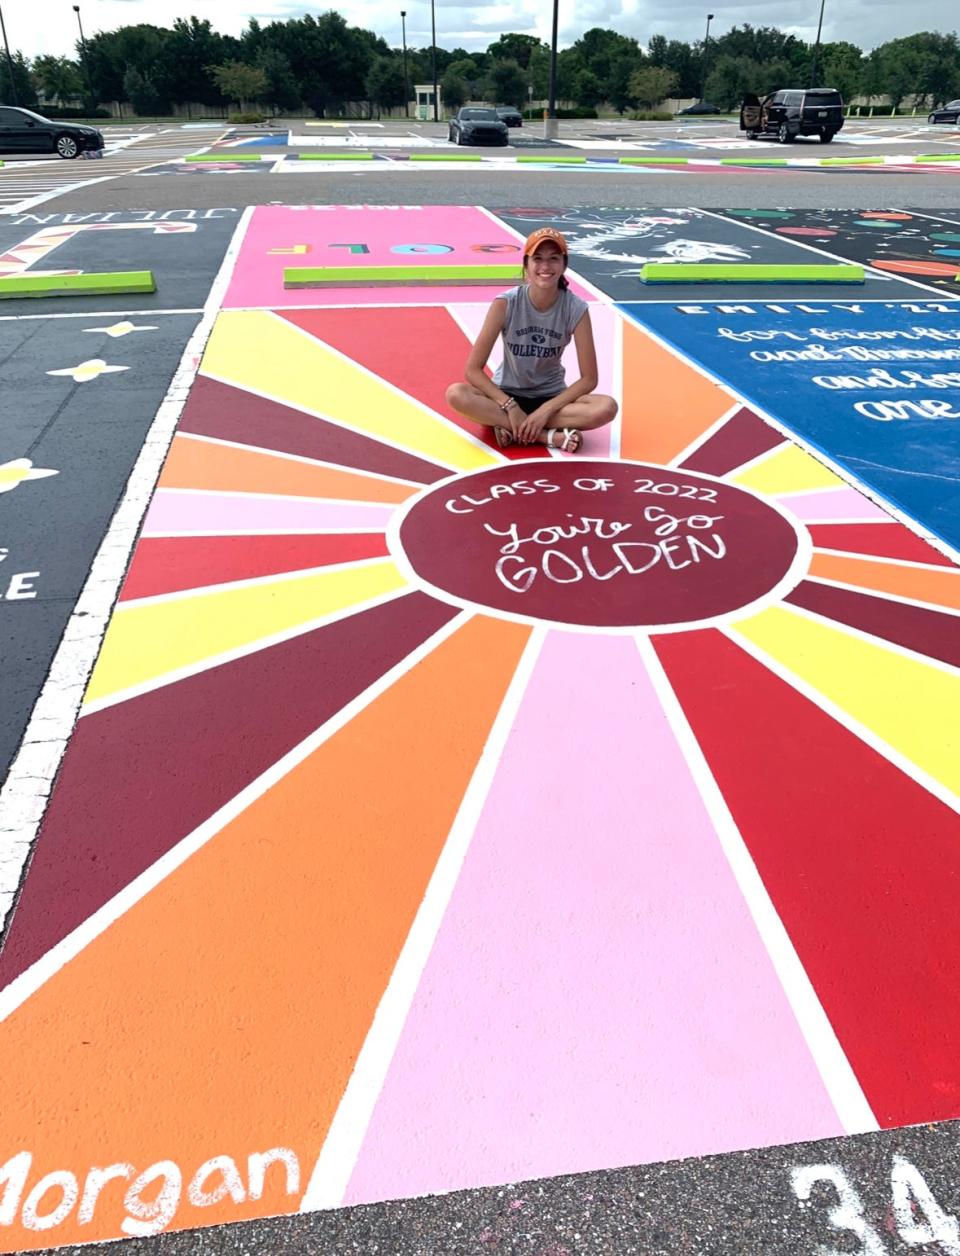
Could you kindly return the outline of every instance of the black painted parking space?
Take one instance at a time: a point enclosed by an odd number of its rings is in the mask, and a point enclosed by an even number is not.
[[[0,323],[0,357],[4,358],[5,400],[0,435],[0,476],[6,465],[8,479],[0,482],[0,584],[0,634],[4,642],[0,670],[0,781],[14,754],[64,628],[154,418],[199,314],[136,316],[128,321],[137,329],[115,338],[103,329],[120,325],[117,319],[92,315],[88,318]],[[9,482],[19,463],[26,477]]]
[[[26,265],[25,273],[47,271],[95,271],[153,270],[157,286],[156,293],[145,294],[13,299],[0,301],[0,318],[18,315],[69,314],[77,310],[98,310],[195,308],[203,305],[242,211],[232,206],[193,210],[153,210],[95,213],[44,213],[42,205],[34,212],[13,216],[0,225],[0,262],[5,268]]]
[[[879,268],[889,274],[902,277],[938,290],[951,297],[960,297],[960,214],[940,217],[907,209],[865,212],[853,210],[799,210],[749,211],[754,225],[773,235],[800,237],[848,260]],[[727,216],[736,217],[736,211],[723,211]]]
[[[566,235],[570,248],[570,266],[604,293],[618,301],[681,300],[808,300],[839,299],[909,299],[917,290],[896,277],[868,274],[864,285],[742,283],[732,284],[643,284],[638,275],[645,262],[692,262],[801,265],[829,260],[800,247],[792,238],[773,232],[752,230],[753,220],[714,216],[694,209],[662,210],[576,207],[561,211],[546,208],[498,209],[497,215],[524,235],[539,226],[554,225]]]

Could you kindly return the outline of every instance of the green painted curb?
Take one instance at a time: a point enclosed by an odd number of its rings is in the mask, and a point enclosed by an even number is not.
[[[619,164],[667,165],[677,165],[688,164],[689,158],[644,157],[643,157],[619,157]]]
[[[504,283],[519,282],[523,273],[518,265],[422,265],[323,267],[292,267],[284,269],[284,288],[321,287],[347,287],[378,285],[405,286],[435,285],[458,286],[464,284],[494,286]]]
[[[431,152],[429,153],[410,153],[408,160],[413,161],[456,161],[477,162],[482,160],[481,155],[455,152],[450,153],[442,152]]]
[[[764,167],[768,166],[785,167],[789,164],[787,159],[765,158],[720,158],[720,165],[730,165]]]
[[[823,158],[817,159],[819,165],[854,165],[877,164],[884,164],[885,157],[844,157],[842,158]]]
[[[519,163],[548,163],[571,164],[584,164],[588,158],[581,156],[565,156],[525,155],[518,155],[515,160]]]
[[[185,162],[190,163],[215,162],[259,162],[261,159],[261,154],[252,154],[248,153],[239,155],[213,154],[205,154],[191,155],[184,158]]]
[[[927,154],[923,155],[918,155],[914,157],[914,163],[960,162],[960,154]]]
[[[374,153],[365,151],[363,152],[347,152],[325,153],[303,152],[299,154],[299,160],[320,160],[369,161],[374,159]]]
[[[822,264],[796,265],[688,263],[647,263],[641,268],[640,277],[644,283],[748,282],[807,283],[864,283],[864,267],[851,264]]]
[[[76,295],[111,295],[129,293],[148,293],[157,290],[152,271],[132,271],[128,272],[116,272],[90,273],[75,275],[32,275],[28,273],[0,278],[0,298],[37,297]]]

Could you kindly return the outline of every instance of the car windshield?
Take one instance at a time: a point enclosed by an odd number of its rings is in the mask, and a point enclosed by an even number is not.
[[[945,108],[953,110],[954,109],[960,109],[960,99],[954,100],[948,103]]]
[[[461,111],[461,118],[465,120],[499,120],[497,113],[494,109],[488,109],[472,108]]]

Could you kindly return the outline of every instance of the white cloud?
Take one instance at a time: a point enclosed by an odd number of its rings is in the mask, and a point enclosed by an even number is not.
[[[401,46],[401,7],[407,8],[407,41],[409,47],[425,47],[431,42],[430,4],[405,0],[351,0],[338,4],[295,5],[288,0],[257,0],[257,7],[237,6],[226,0],[80,0],[85,35],[143,21],[168,26],[176,17],[196,14],[224,33],[239,35],[252,15],[263,23],[337,6],[348,22],[374,30],[393,46]],[[702,40],[707,8],[715,14],[710,34],[719,35],[737,24],[776,25],[812,43],[820,7],[816,0],[783,0],[774,13],[763,0],[674,0],[668,8],[650,0],[576,0],[560,0],[560,44],[564,47],[592,26],[607,26],[645,42],[654,34],[690,41]],[[915,0],[908,6],[896,0],[826,0],[823,40],[847,39],[867,49],[890,39],[924,30],[945,30],[954,25],[942,0]],[[519,0],[514,4],[435,0],[438,45],[481,50],[505,31],[522,31],[550,41],[553,8],[543,0]],[[40,54],[74,55],[78,27],[68,0],[8,0],[3,10],[10,44],[30,57]]]

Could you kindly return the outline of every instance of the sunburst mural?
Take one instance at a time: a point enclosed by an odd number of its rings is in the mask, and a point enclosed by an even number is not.
[[[155,494],[68,751],[0,963],[0,1063],[9,1085],[0,1119],[7,1192],[0,1199],[0,1245],[12,1251],[834,1135],[960,1114],[959,748],[960,573],[942,556],[604,301],[592,301],[606,390],[622,402],[615,428],[591,435],[580,458],[500,451],[443,402],[485,307],[466,301],[334,308],[230,309],[220,313]]]

